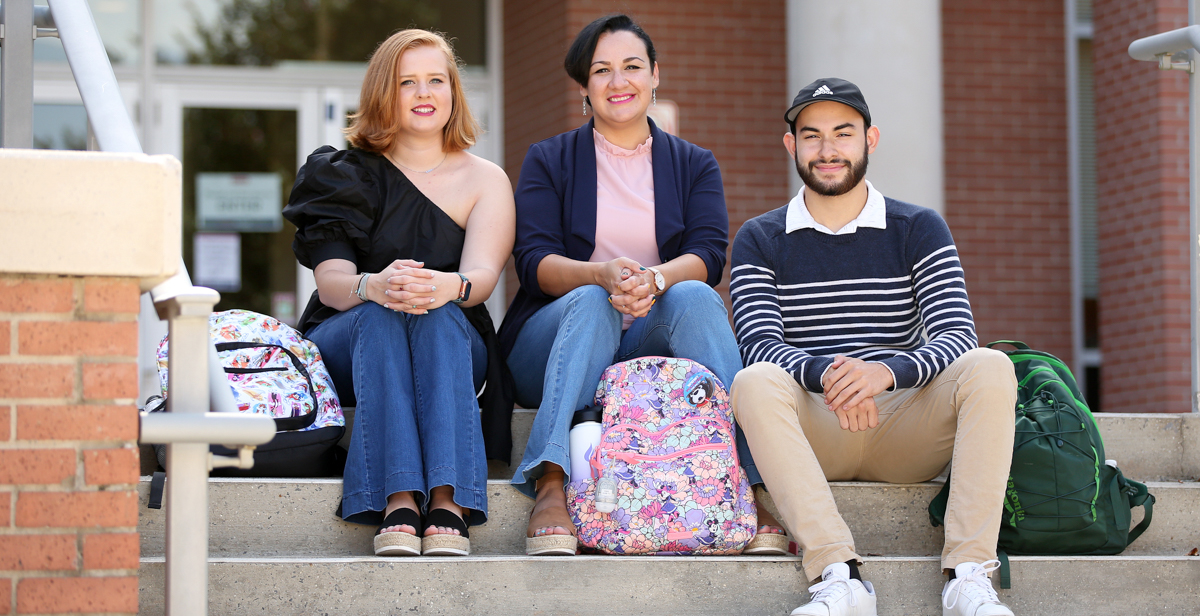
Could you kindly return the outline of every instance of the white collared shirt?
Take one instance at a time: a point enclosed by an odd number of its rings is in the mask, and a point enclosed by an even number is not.
[[[868,193],[865,205],[857,217],[835,232],[829,229],[815,220],[806,206],[804,199],[805,187],[802,185],[796,196],[790,201],[786,214],[786,221],[785,232],[790,233],[800,229],[811,228],[829,235],[841,235],[855,233],[860,227],[882,229],[886,229],[886,209],[884,196],[875,189],[870,182],[865,180]]]

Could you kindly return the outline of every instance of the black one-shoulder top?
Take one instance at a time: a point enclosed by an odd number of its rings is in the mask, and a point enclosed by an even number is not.
[[[337,258],[354,262],[359,272],[379,272],[397,259],[411,259],[424,262],[426,268],[450,272],[458,271],[466,231],[424,194],[384,156],[357,149],[339,150],[326,145],[313,152],[299,171],[283,215],[297,227],[293,249],[300,263],[311,270],[325,260]],[[500,354],[495,327],[484,304],[463,308],[464,315],[481,336],[488,351],[486,381],[479,399],[487,458],[510,462],[511,443],[512,383]],[[314,292],[296,327],[303,333],[339,312],[321,303],[318,293]]]

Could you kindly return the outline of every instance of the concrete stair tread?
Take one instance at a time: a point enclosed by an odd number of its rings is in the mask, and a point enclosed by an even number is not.
[[[1153,480],[1200,480],[1200,413],[1181,414],[1159,413],[1154,414],[1098,413],[1096,417],[1105,445],[1107,458],[1117,460],[1126,476],[1140,481]],[[493,461],[489,462],[489,477],[496,479],[510,478],[523,455],[536,410],[514,409],[512,425],[513,439],[512,466]]]
[[[210,551],[215,557],[351,557],[369,553],[374,527],[346,523],[333,516],[341,495],[341,479],[252,479],[214,478],[210,480]],[[898,556],[939,555],[942,545],[942,529],[929,525],[926,506],[941,487],[941,483],[895,484],[864,482],[833,482],[830,486],[862,554]],[[1183,554],[1200,545],[1200,482],[1149,482],[1150,489],[1157,499],[1154,521],[1149,530],[1126,550],[1128,554],[1164,555]],[[533,502],[502,480],[488,481],[490,522],[472,529],[472,551],[477,554],[523,555],[526,521]],[[145,477],[138,489],[141,502],[139,526],[143,556],[156,556],[163,553],[164,511],[144,508],[149,486]],[[1141,508],[1133,510],[1135,523],[1141,519]]]
[[[714,614],[784,614],[807,599],[808,584],[796,558],[744,557],[636,557],[582,556],[570,557],[474,556],[458,558],[385,558],[367,557],[288,558],[211,558],[209,594],[211,614],[272,613],[305,614],[385,612],[424,614]],[[1097,556],[1091,557],[1012,557],[1013,588],[998,593],[1019,614],[1093,615],[1180,614],[1196,612],[1195,597],[1200,585],[1200,557]],[[862,573],[877,587],[880,616],[937,613],[944,576],[935,557],[867,557]],[[143,558],[139,577],[141,614],[162,614],[163,559]]]

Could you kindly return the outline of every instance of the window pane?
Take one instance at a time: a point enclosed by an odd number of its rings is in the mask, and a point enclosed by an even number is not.
[[[88,3],[111,63],[115,66],[135,66],[140,60],[140,22],[141,0],[89,0]],[[60,39],[55,38],[38,38],[34,46],[34,59],[39,62],[66,62]],[[47,0],[35,0],[35,6],[47,6]]]
[[[486,0],[156,0],[156,45],[159,63],[270,66],[285,61],[365,62],[378,44],[397,30],[413,26],[445,32],[451,37],[461,58],[469,65],[485,65]]]
[[[1079,217],[1081,236],[1081,260],[1083,299],[1085,303],[1085,347],[1095,348],[1099,347],[1098,310],[1098,269],[1096,165],[1094,72],[1091,40],[1080,40],[1078,44],[1078,80],[1077,84],[1079,136]]]
[[[33,148],[38,149],[65,150],[87,150],[87,116],[83,105],[67,104],[35,104],[33,112]]]

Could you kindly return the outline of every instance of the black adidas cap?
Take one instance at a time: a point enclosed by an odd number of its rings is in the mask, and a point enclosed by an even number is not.
[[[871,116],[864,97],[856,85],[848,81],[835,78],[821,78],[807,85],[799,91],[785,115],[785,121],[794,128],[795,119],[803,108],[816,102],[831,101],[842,103],[853,108],[863,116],[865,123],[865,128],[871,126]]]

